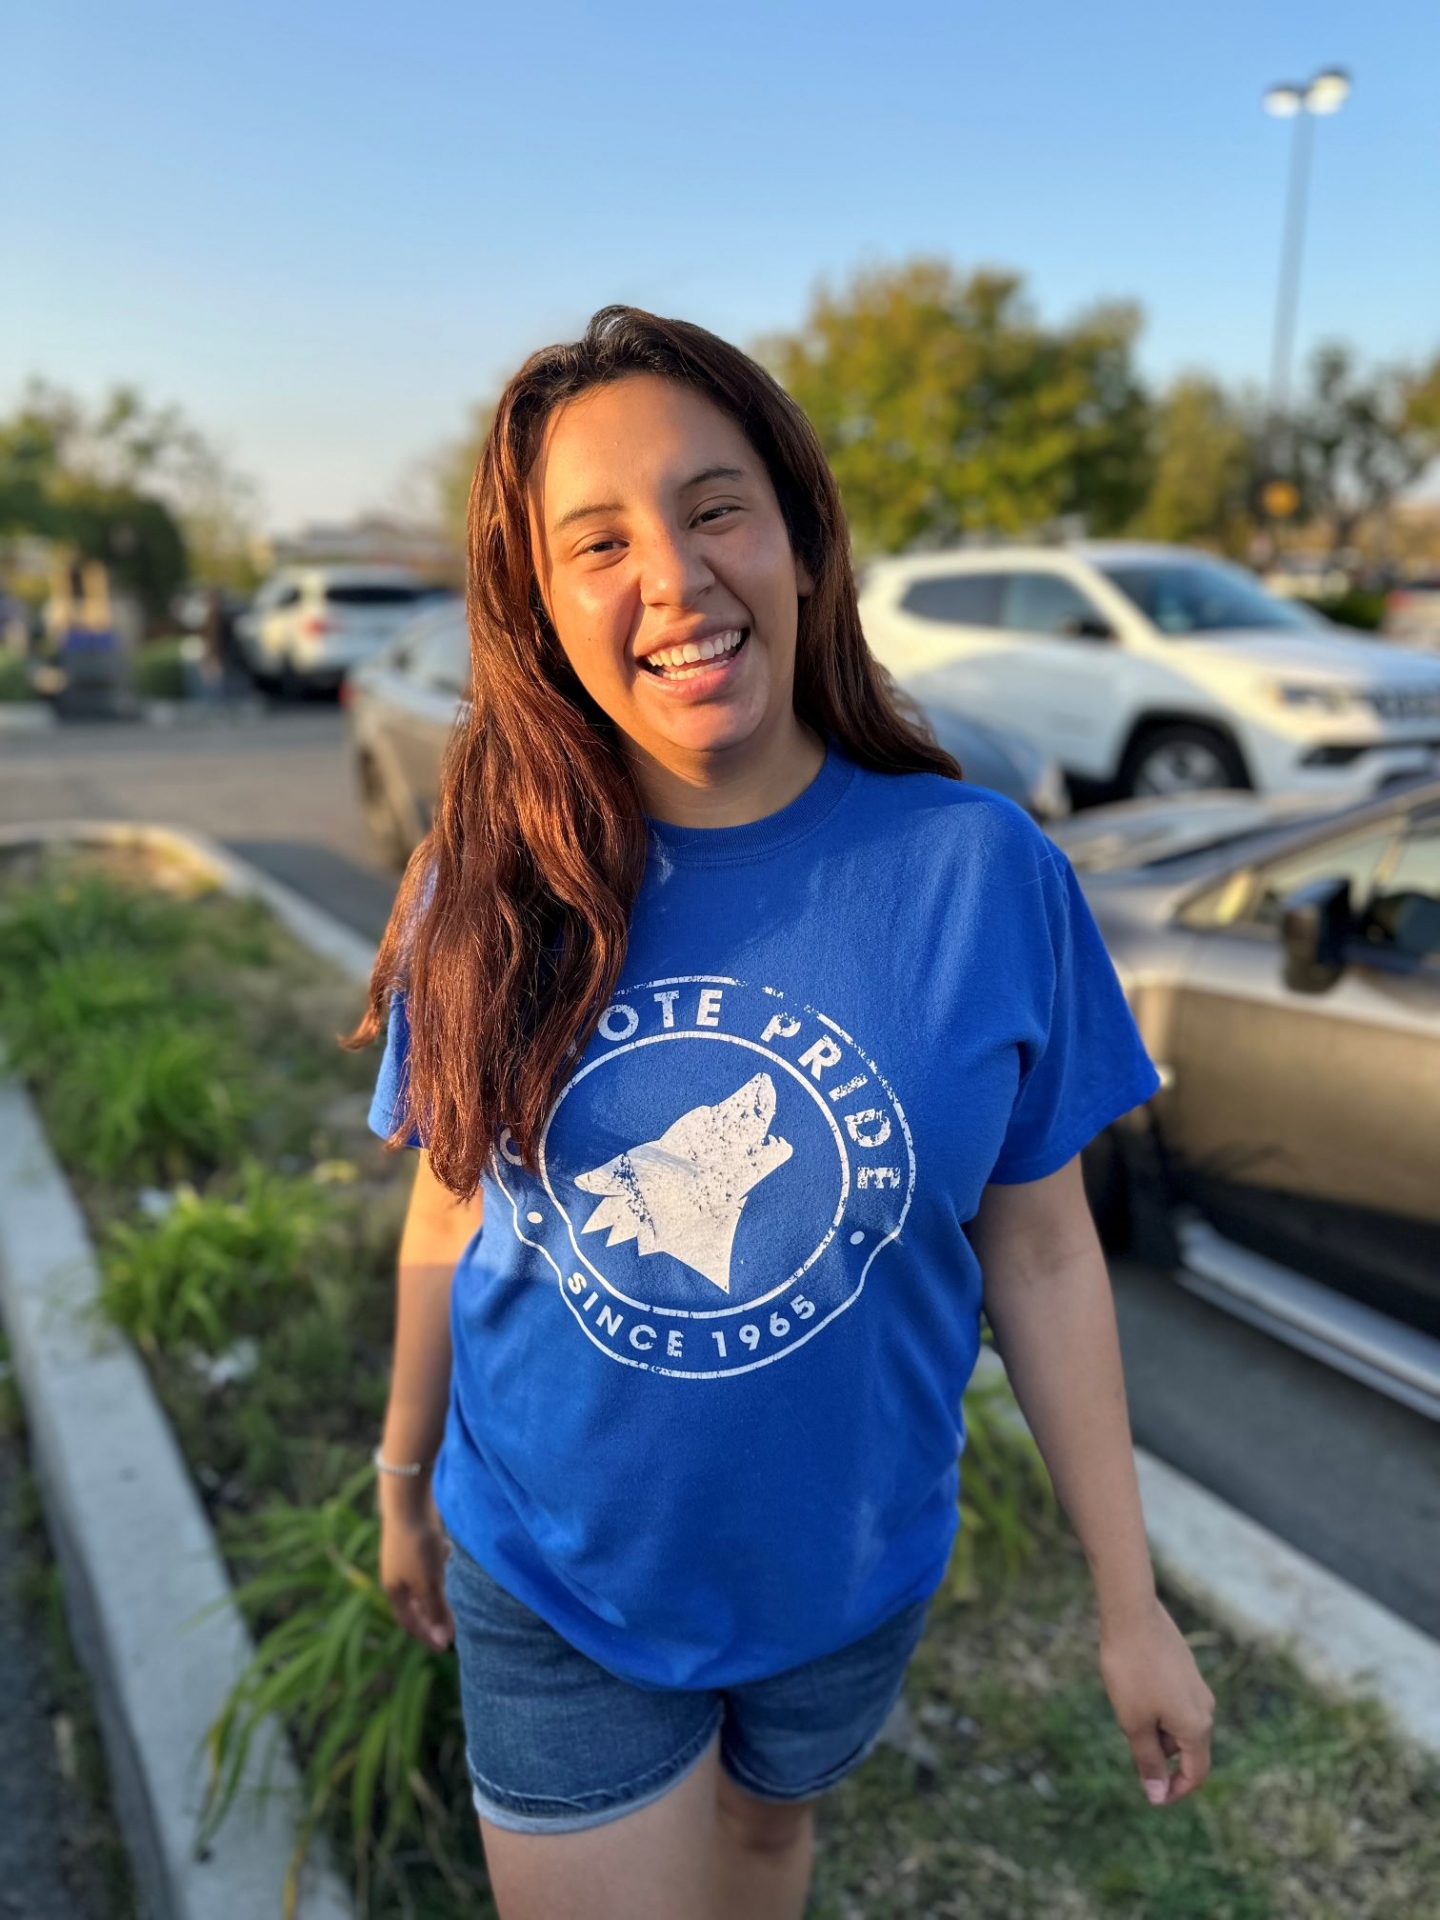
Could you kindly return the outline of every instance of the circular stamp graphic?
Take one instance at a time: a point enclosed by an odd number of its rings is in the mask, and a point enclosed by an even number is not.
[[[914,1153],[904,1110],[878,1068],[833,1020],[770,989],[719,976],[686,976],[638,983],[621,991],[552,1108],[540,1146],[540,1182],[523,1179],[504,1138],[496,1165],[520,1238],[546,1255],[567,1307],[588,1338],[619,1362],[682,1377],[721,1378],[771,1363],[798,1349],[859,1298],[873,1258],[901,1231],[914,1186]]]

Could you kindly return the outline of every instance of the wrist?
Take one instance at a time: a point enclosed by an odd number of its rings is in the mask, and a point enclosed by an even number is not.
[[[1159,1602],[1153,1579],[1149,1584],[1140,1583],[1122,1590],[1097,1588],[1100,1634],[1104,1636],[1124,1632],[1151,1619]]]
[[[414,1477],[401,1477],[377,1473],[377,1500],[381,1516],[402,1519],[412,1519],[428,1512],[431,1502],[431,1476],[428,1471]]]

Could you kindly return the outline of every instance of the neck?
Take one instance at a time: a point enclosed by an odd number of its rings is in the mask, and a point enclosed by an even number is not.
[[[752,737],[739,745],[712,753],[689,755],[669,751],[663,760],[634,741],[627,742],[627,750],[647,815],[662,822],[683,827],[722,827],[746,825],[780,811],[798,797],[815,779],[825,759],[824,742],[790,710],[764,738]]]

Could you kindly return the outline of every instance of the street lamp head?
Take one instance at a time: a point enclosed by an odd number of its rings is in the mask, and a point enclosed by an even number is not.
[[[1284,118],[1293,117],[1301,111],[1307,95],[1300,87],[1290,84],[1283,84],[1270,88],[1263,97],[1263,104],[1266,111],[1274,116]]]
[[[1335,68],[1321,71],[1312,79],[1304,95],[1304,104],[1311,113],[1326,115],[1336,112],[1344,102],[1352,88],[1348,73],[1344,69]]]

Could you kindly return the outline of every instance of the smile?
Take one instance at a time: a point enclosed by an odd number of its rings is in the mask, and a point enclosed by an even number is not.
[[[658,650],[639,662],[647,671],[669,680],[681,680],[695,677],[718,666],[726,666],[741,651],[749,636],[749,628],[731,630],[699,641]]]

